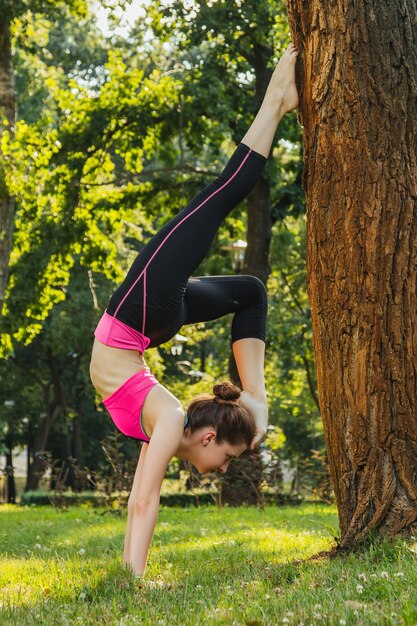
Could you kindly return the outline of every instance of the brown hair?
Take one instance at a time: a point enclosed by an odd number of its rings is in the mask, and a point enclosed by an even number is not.
[[[255,422],[251,413],[238,401],[241,391],[238,387],[230,382],[225,381],[217,384],[213,387],[213,395],[206,393],[200,394],[193,399],[188,408],[188,426],[191,432],[207,426],[216,429],[216,442],[221,444],[224,440],[233,445],[245,442],[249,447],[255,435]]]

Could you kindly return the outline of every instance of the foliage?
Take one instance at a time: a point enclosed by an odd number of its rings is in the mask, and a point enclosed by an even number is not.
[[[11,264],[10,282],[5,312],[5,326],[17,341],[28,342],[41,331],[41,324],[54,304],[63,300],[75,254],[79,255],[82,263],[113,278],[122,276],[116,261],[117,248],[108,241],[108,234],[120,232],[122,221],[128,219],[139,204],[138,194],[149,186],[146,182],[134,184],[127,181],[117,190],[107,187],[116,169],[116,163],[127,172],[142,171],[142,155],[155,152],[158,134],[154,119],[176,99],[175,86],[168,77],[145,79],[142,70],[128,72],[119,54],[113,53],[107,65],[108,78],[97,97],[92,99],[86,90],[74,84],[70,93],[52,85],[60,115],[59,132],[51,116],[45,116],[31,127],[22,120],[17,125],[14,139],[6,132],[3,137],[2,151],[10,166],[7,175],[9,189],[18,199],[19,205]]]
[[[79,492],[56,490],[45,491],[39,490],[23,492],[21,499],[20,505],[26,507],[44,506],[53,505],[56,510],[66,510],[70,507],[77,506],[100,508],[105,508],[108,513],[120,515],[122,511],[126,509],[129,491],[119,491],[107,493],[99,490],[92,492],[91,491]],[[210,494],[206,493],[175,493],[173,494],[162,494],[160,497],[160,505],[166,507],[176,507],[187,508],[193,506],[200,506],[213,504],[213,500]]]

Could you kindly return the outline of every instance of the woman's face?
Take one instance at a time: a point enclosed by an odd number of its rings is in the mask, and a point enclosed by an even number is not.
[[[235,444],[231,444],[225,441],[219,444],[216,442],[215,431],[208,431],[203,437],[200,445],[195,449],[194,459],[190,459],[192,463],[201,474],[217,471],[225,474],[232,459],[240,456],[247,448],[246,443]]]

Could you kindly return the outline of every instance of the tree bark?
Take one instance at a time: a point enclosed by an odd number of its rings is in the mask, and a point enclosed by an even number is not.
[[[417,528],[417,306],[416,291],[417,269],[417,105],[417,29],[415,0],[349,2],[286,0],[294,44],[300,53],[296,71],[300,98],[299,116],[304,129],[304,158],[303,186],[307,199],[307,285],[311,308],[319,400],[330,467],[339,513],[342,548],[363,540],[370,530],[386,536],[406,535]]]
[[[9,19],[4,12],[0,17],[0,140],[5,128],[1,120],[6,119],[9,132],[13,133],[14,129],[16,113],[16,103],[15,96]],[[3,166],[0,161],[0,331],[1,329],[1,318],[8,278],[8,271],[14,222],[15,202],[8,192],[4,178]]]

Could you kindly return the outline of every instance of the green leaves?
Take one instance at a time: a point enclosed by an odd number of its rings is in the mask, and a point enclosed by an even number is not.
[[[56,107],[54,117],[47,112],[33,124],[18,121],[14,138],[6,130],[2,140],[2,150],[6,165],[6,180],[9,191],[18,200],[18,211],[11,265],[11,278],[8,291],[9,305],[6,309],[6,326],[18,341],[32,336],[41,330],[40,321],[46,318],[52,306],[64,298],[64,290],[69,279],[73,255],[80,255],[81,262],[114,278],[122,278],[117,261],[117,249],[108,237],[119,232],[124,220],[129,218],[131,211],[139,206],[138,195],[147,186],[137,178],[143,169],[143,161],[151,159],[158,149],[161,121],[178,101],[178,82],[168,76],[163,77],[156,69],[147,79],[141,69],[128,69],[119,52],[112,51],[105,66],[106,80],[95,96],[72,78],[64,88],[51,78],[48,86]],[[136,198],[132,201],[123,204],[126,197]],[[13,308],[13,316],[7,315]]]

